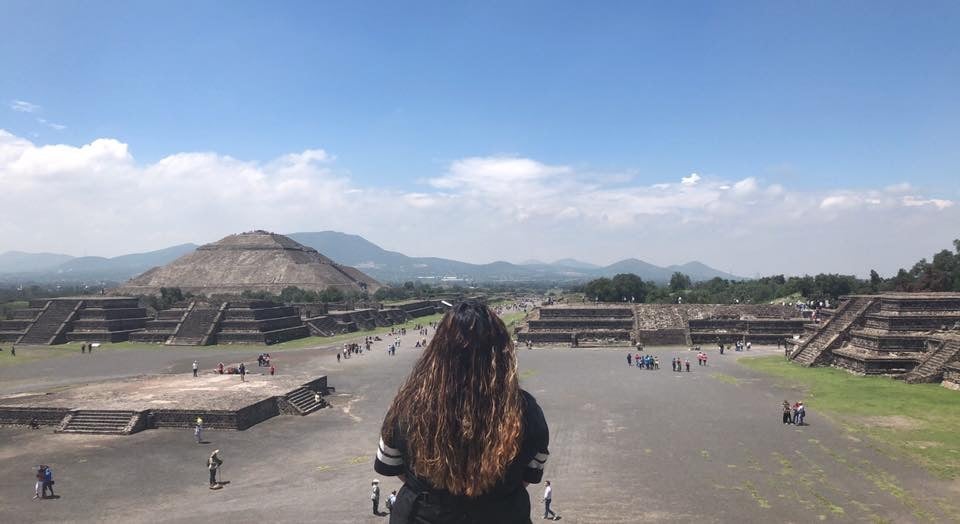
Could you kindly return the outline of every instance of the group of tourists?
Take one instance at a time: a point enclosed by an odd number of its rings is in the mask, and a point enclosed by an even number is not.
[[[687,372],[690,372],[690,359],[681,359],[681,357],[674,357],[672,360],[672,365],[673,371],[678,372],[682,372],[685,364],[685,368]]]
[[[91,354],[95,346],[94,344],[87,344],[85,343],[81,345],[81,353]]]
[[[222,375],[225,374],[240,374],[241,381],[245,381],[245,376],[247,371],[245,363],[241,362],[236,366],[226,367],[222,361],[218,363],[216,370],[218,374]],[[275,371],[275,366],[272,365],[270,370],[272,376]]]
[[[659,369],[659,358],[648,354],[646,355],[635,354],[635,356],[628,353],[627,356],[627,360],[628,366],[635,366],[642,369],[653,370]]]
[[[270,367],[271,357],[269,353],[260,353],[257,359],[258,367]]]
[[[704,352],[700,351],[697,355],[698,365],[701,366],[707,366],[707,362],[708,358],[707,354]]]
[[[802,401],[798,401],[791,406],[790,401],[784,400],[782,404],[782,422],[785,426],[791,424],[799,426],[804,425],[805,413],[805,409]]]

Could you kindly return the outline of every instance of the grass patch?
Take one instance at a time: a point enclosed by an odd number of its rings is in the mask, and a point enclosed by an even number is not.
[[[807,368],[789,363],[779,356],[741,358],[738,362],[751,369],[778,377],[791,384],[803,386],[808,393],[804,401],[808,408],[808,417],[816,417],[818,411],[831,416],[852,432],[870,437],[900,451],[918,462],[936,476],[947,479],[960,479],[960,394],[935,384],[909,384],[886,377],[866,377],[854,375],[835,368]]]
[[[526,315],[526,313],[520,311],[518,312],[513,312],[500,315],[500,317],[506,326],[509,331],[511,331],[518,325],[522,322]]]
[[[712,373],[710,376],[720,381],[728,384],[740,386],[741,380],[733,376],[721,373]]]

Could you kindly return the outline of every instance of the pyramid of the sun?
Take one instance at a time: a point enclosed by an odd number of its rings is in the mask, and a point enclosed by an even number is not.
[[[355,268],[338,264],[320,253],[285,236],[258,230],[226,237],[216,242],[201,246],[197,250],[161,267],[154,268],[132,279],[114,292],[123,295],[157,295],[162,287],[173,288],[199,295],[238,295],[244,291],[263,291],[278,294],[286,287],[292,286],[318,292],[332,287],[345,292],[375,292],[382,284]]]

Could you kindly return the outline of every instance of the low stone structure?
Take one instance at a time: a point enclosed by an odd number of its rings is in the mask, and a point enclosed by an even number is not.
[[[861,374],[897,375],[908,382],[953,382],[952,367],[960,358],[960,293],[889,293],[880,295],[854,295],[845,297],[836,310],[827,312],[825,319],[818,324],[807,324],[802,338],[792,343],[787,354],[790,359],[804,365],[831,365]]]
[[[123,297],[85,296],[30,300],[29,308],[13,311],[13,320],[0,320],[0,341],[18,344],[58,344],[72,341],[95,342],[116,342],[128,340],[131,334],[143,329],[148,319],[145,308],[140,307],[136,298]]]
[[[681,345],[710,344],[718,342],[751,341],[757,343],[776,343],[801,333],[805,322],[793,306],[765,305],[664,304],[613,305],[543,306],[529,316],[525,325],[518,333],[519,340],[546,343],[580,343],[591,340],[631,341],[654,345]]]
[[[322,397],[329,392],[326,376],[307,379],[292,377],[274,377],[252,374],[242,383],[236,375],[218,375],[207,372],[199,378],[179,376],[144,376],[75,386],[53,392],[22,394],[0,399],[0,425],[24,425],[35,424],[56,427],[56,432],[129,435],[146,429],[167,427],[188,428],[193,426],[197,417],[202,417],[205,428],[243,430],[277,415],[307,415],[327,405]],[[317,392],[322,396],[320,402],[315,401]]]
[[[633,339],[631,332],[635,323],[633,308],[628,306],[547,306],[536,309],[527,319],[525,324],[516,334],[519,341],[523,342],[551,344],[560,343],[578,346],[601,342],[606,344],[615,343],[630,343]]]

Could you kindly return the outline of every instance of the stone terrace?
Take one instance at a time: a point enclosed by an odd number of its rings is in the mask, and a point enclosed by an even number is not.
[[[0,320],[0,340],[22,344],[57,344],[72,341],[97,342],[116,342],[128,340],[131,334],[143,329],[148,320],[145,309],[139,306],[137,298],[122,297],[85,296],[32,300],[28,308],[14,312],[13,320]]]
[[[539,308],[537,312],[529,317],[525,326],[517,333],[517,337],[521,342],[542,343],[562,343],[578,345],[585,343],[604,341],[628,342],[632,340],[631,332],[635,324],[633,308],[628,306],[549,306]]]
[[[858,295],[847,297],[842,304],[820,324],[807,326],[804,336],[790,353],[791,358],[809,364],[823,363],[846,369],[855,373],[898,375],[909,382],[947,382],[951,364],[960,360],[960,332],[956,331],[960,321],[960,293],[890,293],[876,296]],[[817,356],[811,358],[813,344]]]

